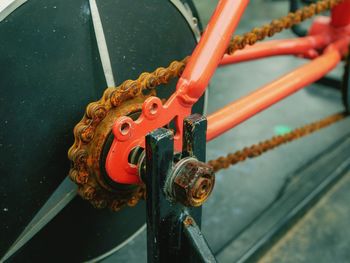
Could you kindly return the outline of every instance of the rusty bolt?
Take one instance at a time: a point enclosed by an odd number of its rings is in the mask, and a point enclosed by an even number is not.
[[[207,200],[213,189],[215,181],[215,175],[212,167],[191,157],[182,160],[176,164],[168,186],[170,196],[176,201],[181,203],[186,206],[192,207],[196,207],[200,206]]]
[[[185,226],[189,226],[193,225],[194,221],[192,217],[188,216],[187,216],[183,222],[183,223]]]

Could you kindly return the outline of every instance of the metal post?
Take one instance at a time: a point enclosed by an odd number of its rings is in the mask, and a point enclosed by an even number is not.
[[[146,173],[145,180],[147,191],[147,234],[148,262],[216,262],[212,252],[200,231],[201,215],[201,205],[209,195],[214,185],[214,176],[211,169],[203,163],[205,161],[206,131],[207,124],[206,119],[198,115],[193,115],[184,120],[184,135],[183,152],[174,155],[173,134],[169,129],[160,128],[146,136]],[[208,190],[203,195],[199,194],[200,190]]]

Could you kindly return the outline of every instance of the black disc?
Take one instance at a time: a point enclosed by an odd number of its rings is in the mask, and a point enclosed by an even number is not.
[[[9,248],[54,191],[67,176],[70,166],[67,156],[68,149],[73,143],[73,128],[83,116],[87,104],[100,98],[107,85],[98,49],[88,0],[29,0],[0,22],[0,112],[2,117],[0,123],[0,259]],[[135,79],[141,72],[154,70],[157,66],[167,66],[171,61],[181,59],[190,54],[196,43],[195,37],[186,20],[170,1],[144,0],[123,1],[119,0],[99,0],[97,3],[104,31],[116,85],[127,79]],[[52,221],[8,261],[10,262],[74,262],[92,259],[113,249],[138,230],[145,223],[143,203],[116,213],[105,210],[96,210],[87,202],[77,197],[57,215]],[[173,92],[176,82],[172,81],[170,88],[160,88],[158,93],[159,97],[167,97]],[[196,106],[195,111],[200,113],[203,109],[203,98]]]

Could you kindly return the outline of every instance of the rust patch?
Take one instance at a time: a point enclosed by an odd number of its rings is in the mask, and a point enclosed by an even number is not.
[[[175,176],[172,188],[175,200],[181,203],[186,206],[197,207],[203,204],[207,200],[211,193],[214,187],[215,181],[215,175],[212,168],[206,164],[195,160],[191,160],[183,164],[181,168]]]
[[[183,224],[187,227],[193,225],[193,218],[189,216],[187,216],[183,222]]]

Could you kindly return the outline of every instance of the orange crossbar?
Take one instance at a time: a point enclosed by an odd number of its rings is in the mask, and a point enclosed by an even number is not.
[[[343,55],[346,51],[350,43],[350,37],[343,38],[328,46],[323,55],[300,67],[286,75],[244,97],[236,101],[208,116],[207,142],[215,138],[246,120],[265,109],[295,92],[301,89],[323,77],[327,73],[336,67]]]

